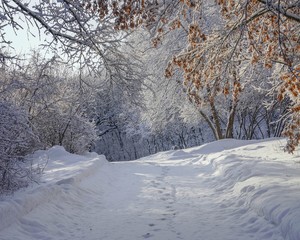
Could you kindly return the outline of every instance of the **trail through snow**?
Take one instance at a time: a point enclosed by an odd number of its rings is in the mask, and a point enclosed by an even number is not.
[[[251,142],[228,140],[190,149],[159,153],[136,161],[112,163],[103,162],[99,165],[91,165],[85,168],[93,172],[79,180],[73,177],[64,178],[47,187],[55,188],[55,193],[49,200],[38,205],[11,224],[0,231],[0,240],[30,240],[34,239],[45,240],[55,239],[120,240],[133,240],[144,239],[167,240],[183,239],[188,240],[281,240],[286,239],[293,240],[300,239],[300,223],[299,184],[300,168],[295,162],[299,156],[291,156],[275,150],[274,144],[278,144],[278,140],[266,142]],[[7,204],[17,204],[15,198],[6,200]],[[72,168],[72,174],[78,177],[78,173]],[[63,177],[66,173],[58,175]],[[56,179],[54,174],[51,179]]]

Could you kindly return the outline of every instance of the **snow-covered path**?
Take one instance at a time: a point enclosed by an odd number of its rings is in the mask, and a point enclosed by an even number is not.
[[[292,178],[281,185],[276,180],[275,170],[271,174],[276,184],[269,180],[267,190],[260,182],[260,171],[265,169],[253,170],[258,164],[267,163],[266,159],[258,158],[240,160],[247,151],[253,151],[260,155],[259,149],[265,150],[266,146],[250,145],[238,151],[232,149],[237,149],[237,141],[231,147],[229,142],[222,145],[215,144],[213,152],[210,148],[193,149],[164,152],[137,161],[105,164],[92,174],[78,182],[64,180],[56,183],[58,193],[49,201],[38,206],[10,226],[0,231],[0,240],[22,240],[37,239],[42,240],[59,239],[116,240],[133,240],[144,239],[167,240],[183,239],[188,240],[261,240],[268,239],[272,240],[299,239],[300,227],[299,221],[300,211],[299,199],[289,195],[283,196],[285,203],[293,201],[291,206],[274,202],[268,203],[268,192],[272,197],[277,192],[284,194],[283,189],[286,189],[286,182],[292,188],[296,186],[299,193],[299,177],[295,180],[296,175],[299,174],[299,168],[293,170],[286,167],[284,171]],[[221,154],[217,148],[224,149],[224,145],[228,149]],[[282,165],[278,164],[278,170],[282,171]],[[217,158],[223,164],[218,164]],[[206,149],[210,149],[208,156]]]
[[[174,166],[174,161],[166,162],[163,158],[161,162],[156,160],[152,161],[122,164],[122,168],[122,172],[126,167],[126,173],[123,178],[131,178],[132,182],[126,181],[119,181],[116,186],[115,190],[123,189],[118,194],[119,198],[108,197],[108,205],[106,209],[110,206],[114,209],[113,214],[105,214],[110,216],[107,224],[103,224],[107,237],[102,239],[167,239],[212,239],[219,240],[234,239],[233,236],[238,236],[242,239],[253,239],[254,235],[251,231],[246,233],[239,227],[237,216],[241,214],[226,211],[225,207],[217,202],[220,199],[197,178],[200,171],[190,166]],[[133,197],[130,199],[126,199],[124,204],[120,204],[126,193],[127,189],[131,189],[128,197]],[[120,231],[113,231],[114,227],[118,229],[124,229],[124,232]],[[129,177],[135,175],[135,178]],[[117,163],[117,167],[121,166]]]

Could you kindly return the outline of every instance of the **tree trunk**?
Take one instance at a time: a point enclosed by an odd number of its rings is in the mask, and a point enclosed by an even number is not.
[[[222,133],[221,123],[220,121],[218,112],[216,108],[215,107],[214,101],[213,97],[210,97],[209,103],[210,103],[211,110],[214,122],[216,134],[217,136],[217,140],[223,139],[224,137]]]
[[[226,129],[226,133],[225,137],[228,138],[233,138],[233,131],[235,115],[236,111],[237,103],[238,102],[234,101],[230,111],[227,124]]]

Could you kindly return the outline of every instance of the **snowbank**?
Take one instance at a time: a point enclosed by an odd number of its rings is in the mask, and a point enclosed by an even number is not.
[[[250,141],[224,140],[188,150],[186,152],[193,155],[202,155],[194,160],[191,164],[201,166],[202,173],[199,176],[206,182],[207,186],[223,193],[222,205],[225,209],[229,204],[233,204],[241,210],[249,213],[244,225],[251,223],[251,227],[248,231],[263,231],[258,220],[261,217],[268,221],[271,225],[278,227],[284,239],[295,240],[300,240],[300,157],[298,151],[293,155],[286,153],[282,150],[285,145],[285,141],[281,139],[271,139],[262,141]],[[254,215],[249,212],[255,212],[257,216]],[[264,237],[268,237],[267,231]]]
[[[75,185],[81,182],[85,178],[95,173],[102,165],[107,163],[107,162],[104,156],[100,156],[95,153],[87,153],[84,157],[66,152],[63,147],[56,146],[46,151],[38,151],[32,156],[35,162],[45,167],[43,174],[39,183],[31,185],[29,188],[20,190],[12,196],[6,198],[0,201],[0,231],[14,223],[30,212],[41,204],[51,201],[61,194],[65,184],[70,184]]]

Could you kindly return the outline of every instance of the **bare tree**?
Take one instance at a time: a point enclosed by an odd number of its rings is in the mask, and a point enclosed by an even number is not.
[[[51,1],[42,0],[36,1],[4,0],[0,2],[0,17],[1,21],[0,28],[0,37],[2,46],[6,46],[11,43],[5,38],[5,30],[9,28],[14,30],[17,34],[20,29],[26,29],[32,35],[36,37],[45,38],[45,42],[41,42],[43,47],[53,49],[55,56],[63,56],[62,59],[69,64],[75,66],[81,70],[86,69],[91,70],[99,76],[108,80],[116,82],[123,82],[130,81],[126,77],[129,72],[133,72],[134,67],[122,51],[121,47],[125,44],[125,40],[128,33],[116,33],[114,29],[114,18],[110,15],[106,15],[100,22],[95,10],[88,9],[84,1],[71,1],[73,0]],[[2,59],[8,58],[8,55],[0,51]]]

